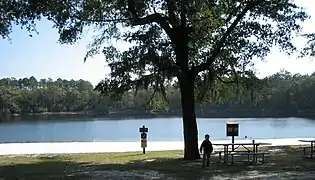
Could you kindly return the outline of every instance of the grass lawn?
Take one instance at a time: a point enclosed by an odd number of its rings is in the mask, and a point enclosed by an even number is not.
[[[270,151],[270,155],[266,157],[265,164],[261,165],[249,165],[241,164],[227,165],[219,163],[216,154],[212,157],[212,161],[209,168],[202,168],[201,159],[193,162],[182,160],[183,154],[179,151],[148,152],[144,156],[141,152],[118,153],[86,154],[56,155],[26,156],[0,156],[0,180],[5,179],[28,179],[32,180],[59,179],[92,179],[99,180],[104,179],[108,180],[149,179],[161,179],[165,180],[180,179],[196,180],[221,179],[286,179],[315,179],[315,160],[303,160],[301,157],[302,153],[302,149],[298,147],[268,147],[264,150]]]

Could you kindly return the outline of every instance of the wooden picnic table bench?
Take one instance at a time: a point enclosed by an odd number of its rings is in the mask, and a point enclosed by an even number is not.
[[[302,158],[315,158],[315,140],[299,140],[300,142],[309,143],[310,143],[310,146],[306,147],[303,147],[303,154]],[[307,153],[307,149],[310,149],[310,153]]]
[[[222,155],[224,157],[224,155],[225,151],[219,151],[218,153],[220,162],[224,162],[224,158],[222,158]],[[251,151],[246,150],[248,151],[234,151],[235,154],[235,152],[240,153],[248,153]],[[229,153],[232,154],[233,154],[233,152]]]
[[[229,155],[227,156],[231,156],[231,162],[226,162],[233,165],[235,161],[235,157],[239,156],[243,156],[247,157],[247,161],[246,162],[254,164],[263,164],[265,161],[265,155],[270,154],[269,152],[240,152],[236,151],[232,153],[227,154]],[[261,157],[260,161],[258,161],[258,158]]]
[[[248,162],[252,162],[254,164],[259,164],[258,161],[258,157],[261,157],[261,162],[264,163],[265,157],[266,154],[270,154],[266,152],[260,152],[258,151],[258,147],[262,145],[272,145],[269,143],[264,143],[258,142],[258,143],[253,141],[252,143],[230,143],[214,144],[212,145],[219,146],[224,146],[223,151],[220,151],[219,154],[219,160],[224,163],[232,164],[233,164],[236,156],[246,156]],[[242,147],[246,150],[236,151],[239,147]],[[231,147],[233,147],[229,152],[229,147],[233,146]],[[222,152],[224,156],[223,161],[222,160]],[[229,157],[231,157],[231,162],[229,163]],[[249,146],[251,147],[253,148],[249,148]]]

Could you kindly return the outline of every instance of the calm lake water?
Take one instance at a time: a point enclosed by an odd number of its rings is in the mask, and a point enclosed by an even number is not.
[[[182,126],[182,122],[181,118],[156,118],[154,119],[139,119],[117,120],[95,119],[91,119],[84,121],[69,121],[24,122],[0,123],[0,142],[26,142],[68,141],[139,141],[140,135],[138,131],[140,126],[146,125],[149,129],[148,139],[154,141],[176,141],[183,140]],[[244,136],[255,138],[280,138],[315,137],[315,120],[296,118],[291,118],[275,119],[271,118],[235,119],[205,119],[198,119],[199,135],[199,139],[203,138],[205,133],[209,133],[213,139],[228,139],[225,135],[226,130],[225,127],[227,121],[236,121],[240,123],[240,135],[237,139],[244,139]]]

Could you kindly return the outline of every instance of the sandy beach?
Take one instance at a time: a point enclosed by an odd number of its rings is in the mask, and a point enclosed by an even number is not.
[[[0,144],[0,155],[16,155],[39,154],[66,154],[89,153],[93,153],[116,152],[131,152],[142,151],[142,148],[140,146],[140,141],[138,142],[62,142],[40,143],[6,143]],[[184,146],[184,141],[148,141],[148,146],[145,151],[153,151],[176,150],[183,150]],[[300,139],[309,140],[315,139],[315,138],[286,138],[284,139],[255,139],[256,142],[272,143],[271,147],[272,146],[277,146],[300,145],[305,145],[306,143],[299,142]],[[224,143],[231,142],[231,140],[213,140],[212,143]],[[252,140],[235,140],[239,143],[248,142],[252,142]],[[218,146],[213,147],[216,148],[223,148]]]

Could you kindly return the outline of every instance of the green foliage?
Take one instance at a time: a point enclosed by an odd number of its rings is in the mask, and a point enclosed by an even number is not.
[[[247,1],[231,0],[182,0],[178,1],[172,0],[119,0],[105,1],[87,0],[79,1],[57,0],[46,1],[38,0],[8,1],[2,0],[0,4],[1,11],[0,30],[2,36],[7,37],[11,31],[12,23],[27,27],[28,30],[33,30],[34,20],[45,17],[54,22],[56,27],[59,31],[61,43],[73,43],[80,39],[85,29],[91,32],[87,27],[93,28],[95,33],[94,41],[90,45],[85,59],[99,53],[104,53],[111,70],[110,76],[100,83],[96,89],[105,94],[111,94],[114,99],[120,99],[124,93],[134,89],[151,87],[165,95],[165,83],[173,82],[174,77],[179,77],[179,73],[183,72],[187,75],[198,76],[196,81],[202,81],[196,88],[198,99],[202,100],[206,91],[214,87],[216,80],[232,77],[237,78],[253,77],[251,58],[263,58],[269,53],[272,46],[276,45],[288,53],[294,52],[295,48],[291,41],[292,37],[301,30],[299,23],[308,17],[303,10],[294,4],[293,0],[251,0]],[[114,39],[129,42],[133,45],[129,50],[121,52],[108,41]]]
[[[161,97],[156,94],[150,89],[145,93],[141,90],[136,97],[133,96],[134,92],[130,92],[124,95],[122,101],[113,101],[109,98],[111,94],[102,97],[98,92],[94,91],[91,83],[83,80],[73,81],[75,80],[66,80],[58,79],[54,81],[51,79],[44,79],[38,80],[33,77],[20,79],[8,78],[0,79],[0,114],[40,113],[45,112],[93,112],[106,113],[111,110],[117,110],[130,109],[134,108],[140,111],[165,109],[167,106]]]
[[[6,78],[0,80],[0,99],[2,107],[0,113],[34,113],[52,111],[81,111],[89,109],[92,106],[91,101],[94,97],[99,95],[92,91],[93,87],[89,82],[81,80],[77,81],[72,80],[70,81],[59,79],[53,81],[50,79],[42,79],[38,81],[33,77],[29,78],[18,79],[10,78],[12,79]]]
[[[110,111],[119,112],[123,118],[125,111],[134,111],[133,115],[142,116],[151,111],[166,112],[170,115],[178,115],[181,109],[180,94],[178,88],[171,86],[166,86],[166,91],[168,98],[168,104],[163,100],[163,96],[159,94],[152,95],[154,91],[152,88],[145,91],[139,91],[135,97],[133,91],[124,94],[120,100],[112,101],[109,97],[93,91],[93,87],[89,82],[81,80],[76,81],[72,80],[69,81],[60,79],[53,81],[50,79],[42,79],[37,81],[34,77],[20,79],[8,78],[0,79],[0,114],[30,113],[51,112],[89,112],[106,115]],[[315,88],[315,75],[307,75],[291,74],[285,71],[282,71],[273,75],[260,80],[266,84],[256,84],[261,86],[253,90],[241,84],[216,82],[217,90],[215,96],[206,96],[204,101],[200,101],[196,106],[197,112],[203,111],[205,113],[211,115],[211,112],[226,110],[246,110],[248,115],[254,110],[282,111],[284,115],[289,114],[308,111],[315,111],[315,98],[313,95]],[[230,81],[233,79],[225,79],[225,81]]]
[[[307,46],[303,48],[303,51],[301,53],[301,57],[310,56],[315,56],[315,33],[312,33],[308,34],[302,35],[308,39]]]

